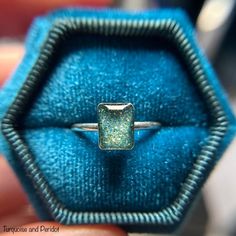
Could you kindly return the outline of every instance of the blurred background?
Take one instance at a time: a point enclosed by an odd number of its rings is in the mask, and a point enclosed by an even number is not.
[[[183,8],[189,16],[196,29],[196,35],[200,44],[214,67],[228,95],[235,113],[236,111],[236,0],[200,0],[196,1],[180,0],[92,0],[52,0],[48,1],[44,0],[37,1],[25,0],[1,0],[0,15],[0,87],[10,75],[20,60],[24,52],[23,43],[25,34],[34,17],[45,13],[50,10],[66,6],[101,7],[113,7],[125,9],[129,11],[141,11],[146,9],[163,8]],[[226,236],[236,235],[236,141],[235,139],[211,175],[185,223],[174,235],[209,236]]]

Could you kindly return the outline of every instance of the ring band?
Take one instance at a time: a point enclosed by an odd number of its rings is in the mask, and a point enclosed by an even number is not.
[[[86,131],[98,131],[98,123],[77,123],[72,125],[71,129],[75,131],[85,132]],[[151,129],[155,129],[160,128],[161,124],[158,122],[149,121],[146,121],[142,122],[134,122],[134,129],[136,130]]]
[[[76,123],[71,126],[71,129],[76,132],[94,131],[98,131],[99,135],[99,145],[100,149],[105,150],[129,150],[133,148],[134,144],[134,130],[151,129],[156,129],[160,128],[161,124],[160,122],[152,121],[142,121],[134,122],[134,106],[130,103],[100,103],[97,108],[98,116],[98,123]]]

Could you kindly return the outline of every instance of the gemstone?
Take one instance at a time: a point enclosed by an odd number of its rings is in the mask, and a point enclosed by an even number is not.
[[[134,106],[130,103],[100,103],[98,106],[98,121],[99,141],[99,145],[100,149],[105,150],[129,150],[133,148],[134,144]]]

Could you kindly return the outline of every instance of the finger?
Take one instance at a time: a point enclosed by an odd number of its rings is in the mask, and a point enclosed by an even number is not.
[[[63,235],[72,236],[125,236],[128,234],[119,228],[115,226],[109,225],[95,225],[73,226],[63,226],[56,223],[46,222],[43,223],[37,223],[24,226],[18,229],[22,231],[24,230],[26,232],[19,232],[18,231],[17,236],[24,236],[28,234],[28,235],[35,236],[41,236],[43,232],[45,236],[65,236]],[[12,235],[12,232],[10,232],[6,233],[0,234],[2,236],[7,236]],[[30,232],[30,228],[32,230],[39,231],[34,233]],[[53,231],[54,228],[54,232],[46,232],[49,231]]]
[[[0,216],[1,218],[6,215],[8,215],[15,212],[20,209],[24,206],[28,204],[27,198],[20,184],[15,175],[7,163],[3,158],[4,157],[0,157],[0,209]]]
[[[8,215],[5,215],[1,218],[0,219],[0,232],[3,232],[4,229],[1,226],[6,225],[14,227],[17,227],[25,224],[29,224],[34,222],[38,222],[39,220],[39,219],[35,214],[35,212],[31,205],[30,206],[29,204],[22,207],[16,211]]]
[[[1,67],[0,72],[0,86],[2,85],[5,80],[9,77],[13,70],[17,65],[21,59],[24,52],[24,49],[22,44],[18,43],[13,43],[9,44],[0,44],[0,63]]]
[[[33,18],[37,15],[43,14],[50,10],[67,6],[71,7],[74,6],[106,6],[112,3],[112,0],[42,0],[38,1],[26,0],[14,0],[14,2],[7,0],[1,0],[0,23],[0,35],[10,36],[21,35],[25,33],[29,25]]]

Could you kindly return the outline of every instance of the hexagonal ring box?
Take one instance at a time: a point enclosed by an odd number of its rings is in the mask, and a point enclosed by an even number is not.
[[[1,124],[0,149],[16,173],[40,219],[57,221],[63,224],[116,224],[131,232],[155,232],[172,231],[181,223],[206,179],[235,134],[235,119],[223,90],[213,70],[197,44],[192,27],[186,15],[181,10],[162,10],[132,13],[115,10],[64,9],[36,19],[32,26],[25,44],[26,53],[16,72],[0,91],[0,114]],[[134,131],[136,122],[159,122],[161,126],[159,130]],[[98,132],[76,132],[73,128],[74,124],[96,124]],[[98,140],[102,149],[98,148]]]

